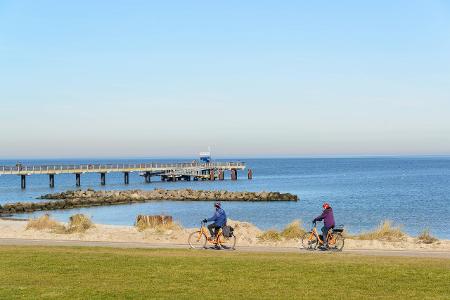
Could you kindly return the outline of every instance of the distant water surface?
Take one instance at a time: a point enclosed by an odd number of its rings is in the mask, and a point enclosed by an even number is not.
[[[321,205],[325,200],[332,205],[338,223],[345,224],[347,230],[354,233],[374,228],[384,219],[389,219],[398,224],[402,224],[406,232],[413,235],[428,227],[436,237],[450,239],[450,157],[365,157],[363,158],[310,158],[288,159],[246,159],[247,166],[253,169],[254,176],[252,181],[246,180],[246,171],[239,173],[239,180],[235,182],[229,180],[229,172],[225,181],[205,182],[160,182],[156,176],[151,184],[145,184],[143,178],[136,173],[130,173],[130,185],[123,185],[123,175],[119,173],[108,173],[106,186],[100,186],[100,174],[83,174],[81,178],[83,190],[87,188],[112,190],[141,189],[147,190],[156,188],[177,189],[181,188],[262,191],[277,191],[297,194],[301,200],[297,202],[231,202],[222,204],[231,219],[253,222],[262,229],[281,228],[294,219],[302,219],[307,227],[313,218],[321,212]],[[105,207],[86,208],[50,212],[55,218],[66,221],[70,215],[81,212],[90,215],[96,223],[132,225],[137,214],[170,214],[184,226],[198,226],[201,219],[212,215],[212,202],[181,202],[157,201],[147,203]],[[35,175],[27,177],[27,190],[20,190],[20,176],[0,176],[0,204],[19,201],[38,201],[34,199],[43,194],[75,189],[75,175],[55,175],[55,189],[48,188],[48,175]],[[155,162],[166,162],[166,160],[75,160],[55,161],[32,160],[21,162],[28,165],[55,164],[59,163],[78,164],[82,163]],[[14,165],[16,161],[0,161],[0,165]],[[27,217],[41,215],[42,211],[21,216]]]

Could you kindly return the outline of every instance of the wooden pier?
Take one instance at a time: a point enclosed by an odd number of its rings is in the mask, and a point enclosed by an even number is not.
[[[241,162],[210,162],[206,163],[198,162],[191,163],[154,163],[132,164],[90,164],[70,165],[66,164],[56,165],[39,165],[27,166],[19,164],[15,166],[0,166],[0,175],[17,175],[21,177],[21,188],[26,189],[26,176],[41,174],[40,175],[49,175],[49,187],[55,187],[55,175],[60,174],[75,174],[75,182],[76,186],[81,186],[81,175],[85,173],[99,173],[101,185],[106,185],[106,174],[113,172],[120,172],[124,174],[124,184],[129,184],[129,173],[136,172],[143,176],[146,183],[151,183],[151,176],[160,176],[162,181],[195,180],[216,180],[214,179],[224,180],[224,171],[230,171],[232,180],[237,180],[237,171],[246,169],[245,163]],[[251,179],[250,170],[248,178]]]

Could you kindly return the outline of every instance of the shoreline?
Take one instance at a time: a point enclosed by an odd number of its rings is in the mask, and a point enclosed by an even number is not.
[[[26,229],[27,223],[23,221],[0,219],[0,240],[13,240],[19,243],[27,243],[38,240],[45,245],[47,240],[49,244],[69,242],[92,243],[128,243],[132,246],[139,247],[139,245],[146,247],[172,247],[189,248],[187,240],[190,233],[191,233],[199,228],[181,228],[162,232],[151,229],[140,231],[134,226],[94,224],[93,228],[89,229],[84,233],[74,233],[70,234],[54,233],[49,231],[43,230]],[[440,240],[436,243],[430,244],[419,244],[414,237],[407,237],[404,241],[398,242],[392,242],[376,240],[359,240],[353,239],[346,237],[344,251],[377,251],[436,252],[441,252],[450,253],[450,240]],[[296,249],[300,252],[298,239],[275,241],[261,241],[256,237],[263,232],[263,231],[251,223],[229,220],[229,224],[234,227],[237,239],[237,247],[242,249],[247,248],[255,250],[268,251],[282,251],[288,249]]]

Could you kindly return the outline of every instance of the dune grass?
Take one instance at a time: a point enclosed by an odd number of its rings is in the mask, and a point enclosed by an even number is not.
[[[385,220],[373,231],[364,232],[358,235],[351,236],[351,238],[362,240],[376,240],[393,242],[397,242],[406,240],[407,236],[402,230],[401,226],[394,226],[391,221]]]
[[[46,231],[55,232],[57,233],[66,231],[64,225],[57,221],[52,219],[48,213],[37,218],[31,219],[30,218],[26,226],[26,230],[33,229],[33,230]]]
[[[162,223],[150,223],[144,221],[144,220],[140,220],[136,222],[135,226],[138,231],[142,231],[150,229],[154,231],[155,233],[162,234],[167,232],[168,231],[172,231],[181,230],[182,226],[175,222]]]
[[[282,239],[280,232],[274,229],[270,229],[268,230],[263,232],[257,236],[257,239],[262,242],[266,242],[281,241]]]
[[[261,233],[257,237],[260,242],[274,242],[284,240],[282,239],[289,240],[296,239],[300,239],[306,231],[301,225],[301,223],[299,220],[295,220],[287,225],[282,231],[278,231],[274,229],[270,229]]]
[[[89,229],[95,227],[90,219],[90,218],[82,214],[78,214],[74,215],[69,218],[69,222],[67,226],[65,226],[61,223],[57,221],[52,219],[48,213],[38,218],[30,219],[27,224],[26,230],[32,229],[42,231],[49,231],[55,233],[61,234],[82,233]]]
[[[429,229],[424,229],[419,235],[417,238],[417,242],[420,243],[427,244],[431,244],[435,243],[439,241],[438,239],[431,235]]]
[[[295,220],[289,224],[281,231],[280,235],[286,239],[290,240],[293,239],[299,239],[303,236],[306,231],[301,225],[301,221],[299,220]]]
[[[125,249],[70,247],[1,246],[0,251],[0,299],[227,299],[425,299],[447,299],[450,294],[450,259],[380,257],[340,254],[284,253],[266,253],[153,249]],[[329,282],[324,289],[324,269]]]
[[[89,217],[86,216],[82,214],[75,214],[69,218],[69,222],[67,227],[66,229],[66,233],[83,233],[89,229],[94,227],[94,225]]]

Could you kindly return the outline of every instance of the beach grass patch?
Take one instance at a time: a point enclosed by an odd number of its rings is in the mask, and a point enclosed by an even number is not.
[[[384,220],[375,230],[362,233],[353,237],[360,240],[376,240],[394,242],[398,242],[406,240],[407,236],[402,230],[401,226],[394,226],[390,220]]]
[[[95,227],[90,218],[87,216],[83,214],[74,214],[76,215],[72,215],[69,219],[69,223],[66,229],[66,233],[83,233],[87,231],[89,229]]]
[[[34,230],[43,231],[48,230],[46,231],[57,232],[63,232],[65,228],[64,229],[64,225],[51,218],[49,214],[45,214],[37,218],[31,219],[30,218],[26,226],[26,230],[32,229]]]
[[[147,230],[151,230],[158,234],[162,234],[166,233],[170,231],[177,231],[182,229],[182,226],[175,222],[173,222],[172,217],[164,216],[143,216],[141,215],[137,217],[135,224],[136,229],[141,232]]]
[[[432,244],[439,241],[438,239],[431,235],[430,230],[428,229],[424,229],[419,235],[417,238],[417,242],[419,243],[426,244]]]
[[[289,224],[281,231],[280,235],[284,238],[290,240],[295,239],[299,239],[303,236],[306,231],[302,226],[300,220],[295,220]]]
[[[273,229],[269,229],[269,230],[263,232],[257,236],[257,239],[262,242],[270,242],[281,241],[282,239],[282,237],[279,231]]]

